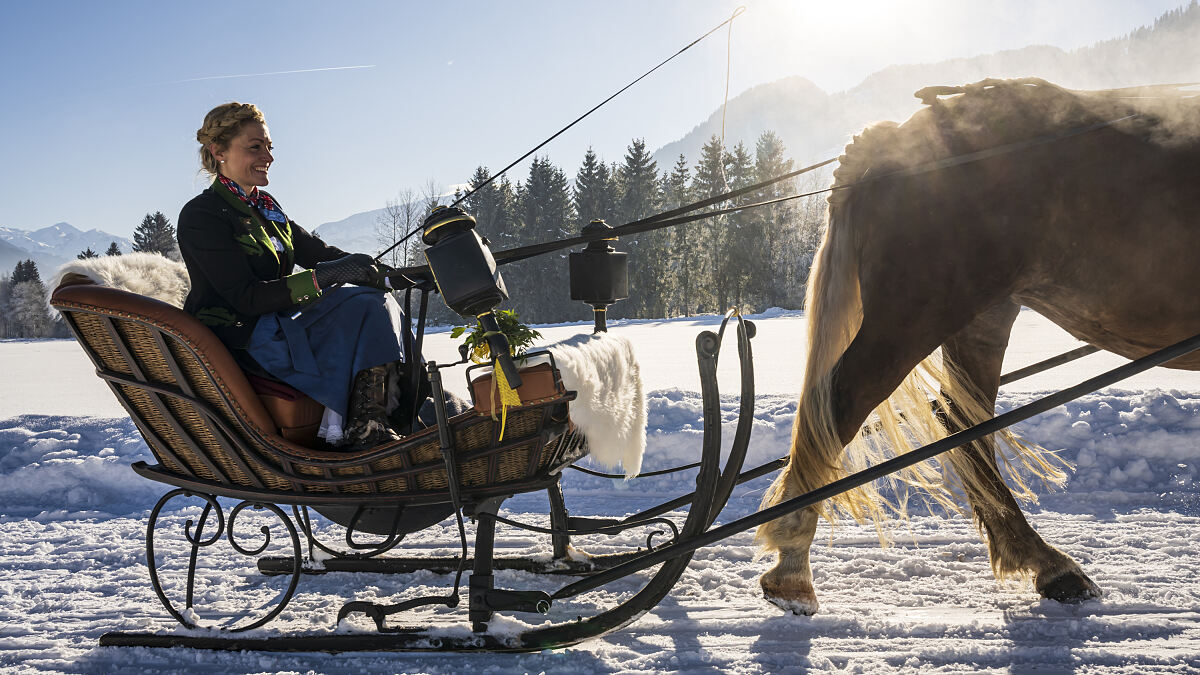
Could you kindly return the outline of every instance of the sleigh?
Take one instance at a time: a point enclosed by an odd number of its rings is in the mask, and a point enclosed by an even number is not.
[[[690,553],[668,562],[632,597],[590,618],[567,621],[505,637],[490,636],[487,625],[495,612],[549,613],[563,591],[494,588],[494,570],[516,569],[543,574],[589,576],[706,529],[729,497],[746,450],[750,425],[741,423],[726,470],[720,471],[720,416],[715,380],[716,355],[722,336],[707,332],[696,343],[705,397],[706,430],[697,492],[638,514],[616,518],[575,518],[566,511],[560,481],[562,470],[588,454],[588,445],[569,418],[575,392],[565,389],[551,353],[522,371],[521,403],[499,420],[485,397],[466,413],[449,417],[441,398],[443,365],[428,364],[439,423],[394,442],[354,453],[322,448],[313,435],[323,408],[285,385],[251,381],[211,331],[185,312],[158,300],[68,276],[50,298],[148,444],[157,463],[135,462],[134,472],[171,488],[152,509],[147,525],[146,558],[152,588],[170,615],[187,629],[198,629],[203,611],[195,586],[202,556],[225,537],[236,553],[256,558],[258,574],[290,576],[287,586],[273,601],[221,626],[219,632],[107,633],[101,645],[187,646],[223,649],[386,650],[423,649],[523,651],[570,644],[623,627],[659,602],[686,568]],[[456,574],[450,594],[389,605],[358,601],[343,604],[337,619],[363,614],[374,621],[375,633],[325,632],[300,636],[241,637],[237,634],[266,625],[286,608],[306,573],[370,572],[402,574],[422,570]],[[546,527],[524,526],[550,538],[553,552],[549,559],[495,554],[495,527],[523,525],[497,515],[504,500],[515,494],[543,490],[548,492],[550,511]],[[422,628],[392,627],[388,619],[425,604],[457,606],[459,580],[469,566],[467,619],[474,633],[469,638],[440,636]],[[184,525],[186,568],[182,582],[163,578],[160,516],[169,501],[189,498],[200,501],[200,515]],[[403,536],[454,516],[458,518],[463,553],[455,557],[397,555]],[[676,535],[628,552],[588,556],[570,547],[572,536],[615,535],[630,529],[665,526]],[[272,539],[264,526],[261,543],[244,544],[233,528],[246,510],[270,514],[284,531],[284,555],[262,555]],[[739,323],[744,402],[753,401],[749,345],[753,324]],[[320,539],[317,513],[344,530],[344,542],[336,546]],[[681,527],[660,516],[689,502],[693,505]],[[463,516],[475,521],[473,550],[469,556]],[[486,379],[473,390],[487,391]]]

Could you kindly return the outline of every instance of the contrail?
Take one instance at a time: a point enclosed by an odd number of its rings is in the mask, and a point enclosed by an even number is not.
[[[376,65],[362,65],[316,68],[270,72],[250,74],[238,74],[210,76],[155,83],[160,85],[165,84],[173,84],[220,79],[243,78],[276,75],[340,70],[361,69],[372,68]]]

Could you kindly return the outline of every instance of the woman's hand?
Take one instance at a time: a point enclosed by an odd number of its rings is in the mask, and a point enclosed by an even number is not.
[[[317,263],[313,270],[318,289],[323,290],[336,284],[372,285],[378,277],[378,273],[374,259],[366,254],[356,253],[334,260]]]

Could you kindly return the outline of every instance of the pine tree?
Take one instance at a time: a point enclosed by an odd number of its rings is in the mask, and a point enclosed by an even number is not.
[[[799,238],[796,207],[792,201],[759,209],[764,215],[764,225],[761,235],[766,264],[762,266],[767,278],[754,280],[753,289],[761,295],[764,306],[788,306],[798,308],[795,297],[797,288],[802,289],[811,263],[811,257],[806,263],[797,255]],[[780,138],[771,130],[762,133],[756,141],[754,181],[760,182],[791,172],[793,161],[784,157],[785,148]],[[759,200],[778,198],[794,190],[794,180],[767,186],[754,197]]]
[[[33,260],[27,259],[17,263],[11,276],[0,291],[0,313],[4,316],[3,335],[7,337],[28,338],[48,337],[52,335],[54,326],[45,303],[45,289],[36,264]]]
[[[35,338],[49,337],[53,331],[53,323],[45,303],[45,288],[39,278],[13,284],[10,301],[11,317],[16,328],[16,337]]]
[[[488,240],[490,248],[495,251],[516,247],[526,243],[524,234],[516,216],[516,195],[512,183],[505,177],[487,183],[491,177],[490,171],[484,166],[478,166],[469,181],[469,189],[476,191],[461,204],[476,220],[478,233]],[[504,266],[501,270],[501,275],[512,299],[508,304],[521,310],[523,320],[528,320],[525,311],[530,302],[522,296],[526,288],[523,284],[525,271],[539,264],[533,261]]]
[[[89,247],[77,255],[77,259],[84,259],[95,258],[99,257],[99,255]]]
[[[11,313],[11,301],[13,286],[10,274],[4,274],[0,276],[0,339],[5,338],[15,337],[13,330],[13,323]]]
[[[727,217],[720,216],[706,219],[698,229],[700,235],[695,242],[705,253],[695,271],[698,283],[693,286],[695,306],[702,311],[725,311],[729,270],[724,251],[729,239],[726,227]],[[728,190],[725,162],[729,157],[719,137],[714,134],[701,150],[701,156],[696,165],[692,185],[692,197],[698,200],[718,195]]]
[[[499,181],[488,182],[491,177],[489,170],[483,166],[478,166],[469,181],[469,189],[475,191],[461,206],[475,217],[480,234],[495,242],[495,247],[506,248],[518,245],[515,238],[516,232],[512,226],[513,204],[512,185],[504,177]]]
[[[608,221],[610,225],[615,225],[616,192],[617,188],[608,166],[602,161],[598,159],[593,149],[589,147],[574,182],[573,203],[578,219],[577,224],[579,228],[593,220],[600,219]]]
[[[118,256],[122,254],[119,247],[115,241],[113,241],[108,248],[105,253],[106,256]]]
[[[755,309],[752,288],[757,285],[755,280],[764,266],[761,254],[763,224],[761,214],[755,211],[743,211],[729,215],[726,221],[723,254],[727,267],[724,284],[718,290],[720,310],[727,305],[748,311]],[[739,142],[725,158],[725,174],[729,190],[736,190],[749,186],[753,180],[753,161],[744,144]],[[726,206],[745,204],[754,201],[752,195],[744,195],[732,203],[726,202]]]
[[[14,269],[11,280],[13,284],[16,284],[29,281],[35,281],[40,284],[41,283],[40,274],[36,264],[32,259],[19,261]]]
[[[695,271],[699,264],[700,250],[696,243],[699,237],[699,226],[694,223],[674,227],[664,233],[668,240],[671,253],[669,271],[670,283],[670,295],[665,304],[665,316],[673,313],[689,315],[695,310],[691,300],[696,276]],[[671,210],[691,202],[690,171],[685,156],[680,154],[670,173],[664,175],[662,182],[662,209]]]
[[[133,250],[137,252],[146,252],[157,253],[173,259],[179,259],[174,227],[166,217],[160,212],[157,211],[153,214],[146,214],[141,223],[135,230],[134,237]]]
[[[564,172],[551,164],[548,158],[534,158],[529,175],[517,196],[522,244],[555,240],[573,234],[567,229],[574,217],[568,181]],[[525,321],[559,321],[579,312],[568,309],[572,304],[561,280],[568,279],[567,252],[563,251],[530,259],[505,267],[504,275],[515,305]]]
[[[807,284],[816,252],[824,235],[828,203],[824,195],[815,195],[805,198],[795,209],[795,234],[791,239],[794,243],[794,250],[790,256],[791,265],[796,271],[787,280],[793,284],[786,289],[788,294],[787,307],[796,308],[803,307]],[[811,192],[828,186],[831,181],[831,177],[827,171],[824,175],[813,173],[802,176],[797,185],[798,191],[804,193]]]
[[[617,316],[661,317],[665,312],[663,305],[664,276],[669,238],[664,232],[645,232],[623,240],[629,255],[629,272],[630,296],[625,307],[617,306]],[[644,139],[632,139],[617,174],[621,192],[617,215],[621,224],[637,221],[655,213],[659,206],[659,191],[657,181],[657,165],[646,149]]]

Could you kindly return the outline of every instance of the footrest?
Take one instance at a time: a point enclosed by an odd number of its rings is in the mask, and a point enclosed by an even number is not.
[[[567,525],[570,530],[588,531],[603,528],[618,526],[624,523],[621,519],[605,518],[579,517],[572,516],[567,519]]]
[[[498,589],[493,589],[484,592],[484,601],[488,609],[494,611],[507,611],[526,612],[544,614],[548,613],[552,600],[550,595],[541,591],[525,591]]]

